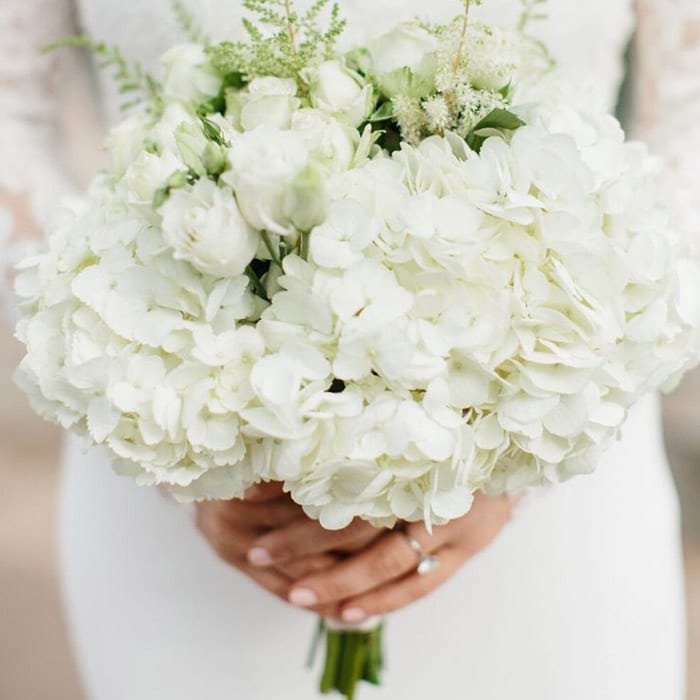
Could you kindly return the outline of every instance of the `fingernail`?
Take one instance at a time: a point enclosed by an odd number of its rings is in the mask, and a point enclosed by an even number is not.
[[[248,559],[251,564],[255,566],[262,567],[270,566],[273,562],[272,558],[267,550],[261,547],[254,547],[248,553]]]
[[[342,617],[343,621],[350,623],[356,623],[361,622],[365,620],[367,616],[366,612],[360,608],[350,608],[342,611]]]
[[[294,605],[301,607],[312,607],[318,603],[318,596],[310,589],[301,588],[291,591],[289,597],[289,601]]]

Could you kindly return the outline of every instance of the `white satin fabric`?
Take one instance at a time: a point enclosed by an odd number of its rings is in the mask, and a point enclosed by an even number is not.
[[[595,476],[568,483],[530,504],[492,546],[431,597],[390,618],[388,626],[388,669],[383,690],[363,686],[360,698],[392,700],[622,700],[683,700],[684,692],[685,633],[677,505],[662,449],[657,402],[651,399],[638,406],[627,427],[625,439],[613,448]],[[141,490],[115,475],[94,455],[83,456],[71,442],[67,450],[62,523],[62,560],[68,614],[88,700],[312,700],[317,677],[302,667],[315,622],[310,615],[284,605],[217,560],[197,534],[187,513],[154,490]]]
[[[685,630],[677,501],[665,459],[657,399],[651,396],[634,410],[621,441],[607,455],[596,474],[556,488],[521,512],[499,539],[432,597],[392,616],[388,630],[389,667],[383,689],[363,688],[361,697],[409,700],[432,698],[480,700],[682,700],[684,692]],[[311,616],[280,603],[216,559],[196,532],[187,512],[153,490],[143,490],[113,475],[98,452],[81,453],[74,442],[68,440],[60,527],[64,589],[70,626],[88,700],[256,700],[313,698],[315,677],[303,669],[305,648],[315,622]],[[48,63],[32,58],[32,50],[47,38],[64,32],[73,9],[67,0],[1,0],[0,15],[0,188],[33,191],[38,201],[49,195],[46,173],[63,180],[55,149],[60,86],[49,81]],[[550,0],[550,18],[538,28],[584,98],[612,106],[623,74],[623,54],[636,19],[632,0]],[[685,129],[687,150],[675,145],[667,161],[688,174],[689,151],[700,142],[691,96],[696,95],[700,82],[686,55],[693,44],[686,35],[696,17],[696,0],[642,0],[637,10],[647,19],[642,50],[654,93],[673,105],[675,123]],[[151,66],[159,52],[176,37],[166,0],[82,0],[78,8],[82,25],[95,36],[122,45],[127,53]],[[459,10],[456,0],[419,1],[345,0],[342,4],[354,30],[349,42],[417,13],[438,21]],[[234,31],[240,4],[237,0],[189,0],[208,33],[218,37]],[[508,22],[517,20],[518,0],[486,0],[482,14]],[[648,133],[662,133],[665,109],[646,109]],[[103,105],[114,120],[117,97],[104,88]],[[673,58],[674,72],[663,72],[655,59],[663,45],[665,59]],[[688,199],[685,220],[693,226],[699,221],[695,205]],[[656,140],[663,156],[664,139]]]

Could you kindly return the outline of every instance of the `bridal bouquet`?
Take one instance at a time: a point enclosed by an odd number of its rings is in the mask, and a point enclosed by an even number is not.
[[[162,485],[183,501],[240,497],[254,482],[280,480],[296,502],[327,528],[344,528],[357,516],[382,526],[423,519],[428,527],[465,515],[477,489],[500,492],[562,480],[594,469],[602,451],[616,438],[631,406],[645,393],[673,385],[698,357],[699,270],[670,224],[654,179],[655,164],[640,144],[627,142],[614,117],[576,110],[549,88],[547,51],[526,33],[470,22],[468,0],[461,15],[447,26],[407,23],[345,55],[335,48],[343,27],[338,8],[320,0],[304,15],[283,0],[246,0],[248,41],[210,44],[182,17],[194,40],[163,55],[163,81],[157,81],[101,43],[92,46],[115,69],[124,90],[146,93],[146,108],[123,120],[108,137],[109,166],[57,222],[45,251],[23,262],[17,286],[23,317],[17,331],[27,350],[17,376],[40,414],[109,448],[119,469],[144,485]],[[351,696],[358,678],[377,680],[376,632],[367,644],[329,663],[323,685]]]

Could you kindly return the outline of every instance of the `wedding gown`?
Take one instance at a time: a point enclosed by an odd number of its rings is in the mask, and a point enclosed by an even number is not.
[[[621,441],[607,455],[596,474],[556,487],[521,511],[499,539],[433,596],[391,617],[388,628],[388,668],[383,689],[363,688],[361,698],[505,700],[682,700],[684,691],[685,632],[677,502],[664,455],[657,398],[651,397],[634,409]],[[253,700],[313,698],[316,678],[303,669],[306,646],[314,624],[313,616],[282,604],[217,559],[197,533],[188,513],[155,490],[140,490],[127,479],[114,476],[100,455],[82,452],[72,440],[67,441],[60,535],[67,618],[89,700]],[[162,49],[178,37],[166,0],[83,0],[74,9],[64,0],[1,0],[0,11],[0,186],[11,192],[31,191],[38,217],[66,182],[60,161],[59,105],[70,81],[58,69],[62,58],[37,58],[36,47],[68,32],[72,11],[90,34],[121,45],[127,54],[151,66]],[[642,125],[645,133],[682,179],[698,177],[692,151],[700,142],[696,38],[700,24],[696,0],[643,0],[636,9],[643,24],[638,57],[646,86]],[[623,74],[623,55],[636,21],[632,0],[551,0],[548,19],[538,27],[580,93],[612,109]],[[346,0],[341,2],[357,40],[364,29],[379,32],[398,19],[419,14],[441,21],[460,10],[456,0]],[[209,34],[220,37],[235,29],[241,3],[236,0],[189,1]],[[517,20],[518,0],[487,0],[482,13],[506,22]],[[116,118],[116,95],[103,85],[103,103],[110,118]],[[700,228],[700,213],[687,206],[685,221]]]

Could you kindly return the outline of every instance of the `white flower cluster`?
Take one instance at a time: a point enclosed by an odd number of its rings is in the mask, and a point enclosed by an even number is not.
[[[366,50],[356,53],[356,64],[375,80],[382,95],[390,101],[404,141],[416,146],[427,136],[451,131],[465,137],[494,110],[507,108],[509,94],[522,82],[535,81],[543,76],[550,64],[542,46],[521,33],[480,24],[465,26],[462,18],[457,18],[453,23],[435,28],[416,22],[404,23],[371,42]]]
[[[42,415],[107,446],[139,484],[164,484],[182,500],[237,497],[258,480],[283,480],[297,502],[329,528],[342,528],[356,516],[387,525],[399,519],[441,523],[468,512],[476,488],[499,491],[556,481],[593,469],[600,451],[616,436],[631,405],[644,393],[675,382],[697,358],[700,293],[698,264],[684,255],[654,191],[653,163],[639,144],[628,144],[613,118],[586,115],[545,102],[519,113],[527,127],[492,132],[477,152],[452,132],[389,152],[378,147],[367,121],[376,107],[376,87],[338,58],[307,69],[298,81],[266,77],[225,93],[226,109],[201,118],[201,103],[220,97],[221,80],[215,80],[200,46],[169,51],[161,114],[132,116],[111,134],[112,167],[94,181],[85,202],[64,213],[43,254],[24,261],[17,285],[24,317],[17,331],[27,350],[17,377]],[[427,38],[410,32],[399,41],[375,46],[375,65],[420,67],[401,51]]]

